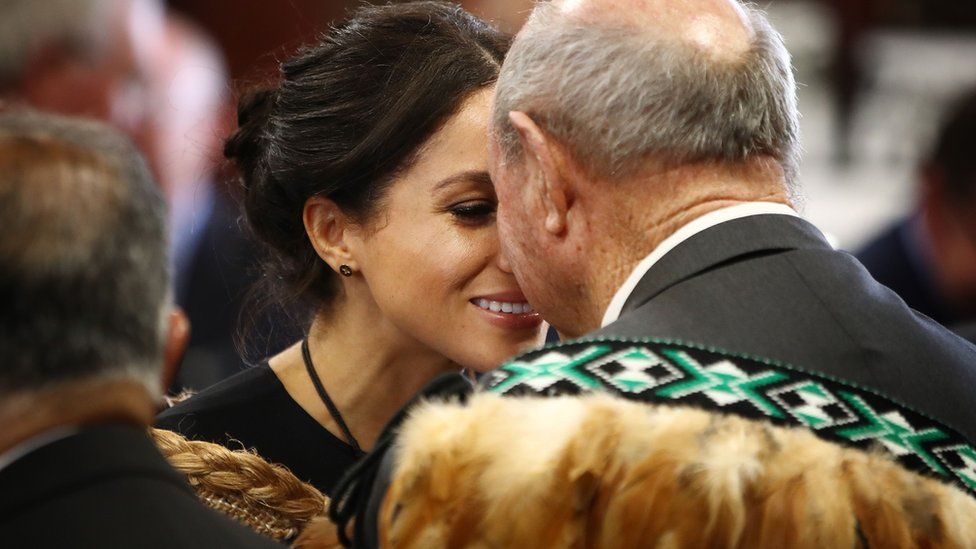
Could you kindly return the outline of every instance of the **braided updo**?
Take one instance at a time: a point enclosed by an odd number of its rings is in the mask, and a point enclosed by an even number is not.
[[[445,2],[425,1],[359,8],[345,21],[281,64],[278,86],[254,90],[241,98],[238,110],[238,129],[227,141],[223,152],[240,170],[245,218],[250,230],[270,251],[263,273],[285,303],[301,300],[319,307],[330,305],[340,286],[332,270],[318,257],[305,232],[302,218],[303,206],[311,196],[327,196],[357,222],[367,222],[382,206],[384,195],[398,172],[407,168],[416,152],[472,93],[494,83],[510,38],[455,5]]]

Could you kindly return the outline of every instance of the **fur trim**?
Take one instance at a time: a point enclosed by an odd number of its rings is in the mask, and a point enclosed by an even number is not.
[[[343,546],[339,540],[337,527],[325,516],[321,516],[312,519],[291,546],[296,549],[341,549]]]
[[[955,488],[910,472],[881,454],[858,451],[827,442],[802,429],[776,427],[766,423],[689,408],[648,405],[600,394],[578,397],[540,398],[477,394],[467,404],[429,403],[419,406],[403,426],[398,440],[396,472],[380,513],[381,546],[402,548],[473,547],[726,547],[730,548],[881,547],[976,547],[976,502]]]

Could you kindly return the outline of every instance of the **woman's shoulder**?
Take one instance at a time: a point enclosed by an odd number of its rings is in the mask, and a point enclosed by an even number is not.
[[[354,463],[357,457],[351,447],[321,426],[290,397],[281,382],[267,363],[246,370],[183,401],[157,416],[155,428],[177,432],[188,440],[212,442],[231,449],[251,449],[269,462],[285,465],[299,478],[328,494],[346,469]]]
[[[253,421],[272,409],[287,403],[287,396],[283,387],[266,362],[246,369],[178,403],[159,414],[156,419],[156,427],[177,432],[189,438],[215,441],[228,433],[233,433],[241,425],[253,425]]]

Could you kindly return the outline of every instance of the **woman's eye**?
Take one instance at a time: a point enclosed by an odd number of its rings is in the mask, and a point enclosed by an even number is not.
[[[478,221],[489,218],[494,215],[496,207],[493,202],[483,201],[471,201],[454,205],[449,210],[451,214],[460,220],[465,221]]]

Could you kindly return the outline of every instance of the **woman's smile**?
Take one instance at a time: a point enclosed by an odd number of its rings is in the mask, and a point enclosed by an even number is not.
[[[526,300],[521,291],[515,290],[506,291],[483,295],[470,299],[469,302],[485,320],[496,326],[507,329],[518,330],[536,328],[543,322],[541,317]]]

